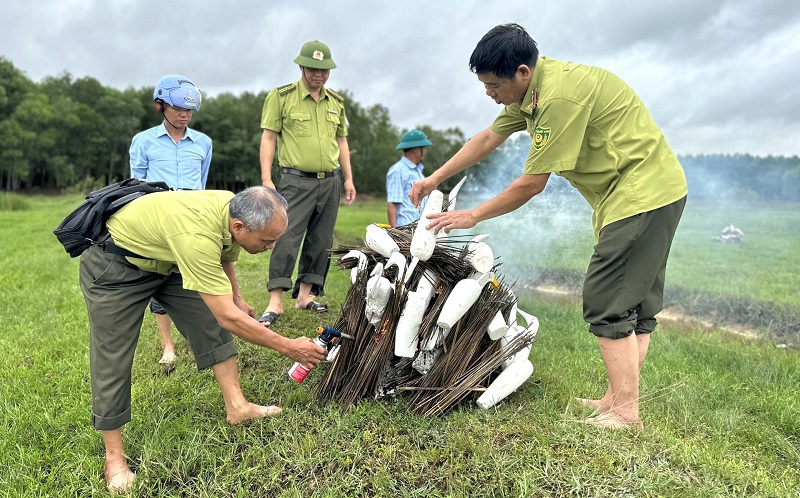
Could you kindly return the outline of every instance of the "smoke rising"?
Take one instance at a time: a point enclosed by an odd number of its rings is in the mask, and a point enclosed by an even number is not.
[[[719,155],[679,156],[687,178],[689,197],[673,243],[668,264],[664,306],[673,316],[683,320],[699,320],[735,330],[761,330],[765,336],[784,345],[800,343],[796,294],[787,289],[797,289],[797,272],[800,262],[796,248],[800,230],[797,216],[800,199],[800,157]],[[491,236],[486,242],[492,249],[500,267],[498,272],[515,290],[555,285],[571,294],[579,291],[591,255],[594,242],[590,206],[564,178],[552,174],[544,191],[514,212],[478,224],[469,232]],[[485,160],[467,171],[468,177],[458,196],[457,209],[470,209],[494,197],[522,173],[531,142],[527,133],[512,137]],[[732,244],[721,236],[721,231],[732,224],[740,235]],[[454,235],[468,235],[463,231],[455,231]]]
[[[509,283],[539,285],[543,278],[543,268],[566,267],[577,258],[588,265],[593,239],[590,207],[575,189],[564,179],[552,174],[544,191],[516,210],[503,216],[481,222],[470,231],[476,234],[489,234],[490,238],[485,241],[492,249],[501,266],[500,272]],[[489,157],[468,171],[468,178],[458,197],[457,209],[470,209],[496,196],[516,178],[522,174],[532,139],[526,132],[511,137]]]

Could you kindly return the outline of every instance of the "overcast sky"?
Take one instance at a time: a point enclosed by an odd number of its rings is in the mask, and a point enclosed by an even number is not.
[[[562,0],[549,2],[524,0],[413,0],[395,1],[199,0],[192,2],[161,0],[2,0],[0,7],[0,54],[37,82],[66,71],[77,77],[92,76],[104,85],[119,88],[153,86],[163,74],[180,73],[192,79],[207,96],[265,90],[299,79],[299,69],[292,62],[304,42],[318,38],[329,45],[338,68],[332,71],[328,87],[347,90],[364,106],[379,103],[389,109],[392,122],[404,129],[427,123],[435,128],[460,127],[468,137],[488,126],[501,108],[483,94],[482,85],[468,69],[468,57],[483,34],[498,23],[516,22],[524,26],[539,45],[542,55],[603,67],[622,77],[638,92],[678,154],[717,153],[749,153],[759,155],[800,155],[800,0]]]

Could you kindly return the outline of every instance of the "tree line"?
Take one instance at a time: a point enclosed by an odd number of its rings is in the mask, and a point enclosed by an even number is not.
[[[152,98],[153,87],[118,89],[106,87],[92,77],[74,78],[67,72],[35,83],[9,61],[0,57],[0,190],[21,192],[56,192],[70,189],[85,192],[130,176],[129,147],[134,134],[159,124],[163,118],[154,110]],[[256,94],[248,92],[239,95],[226,93],[213,97],[204,97],[201,110],[195,113],[190,126],[213,139],[213,154],[207,188],[237,191],[261,182],[259,149],[262,132],[260,125],[263,103],[269,88]],[[377,195],[385,193],[385,174],[401,155],[395,148],[404,132],[391,122],[388,109],[381,105],[362,106],[347,90],[343,90],[349,127],[348,141],[351,151],[355,186],[359,193]],[[458,128],[439,130],[426,125],[419,125],[435,146],[430,148],[425,160],[426,170],[434,171],[465,143],[464,133]]]
[[[689,198],[701,200],[740,202],[767,201],[783,201],[800,202],[800,156],[772,156],[760,157],[747,154],[702,154],[698,155],[679,155],[678,158],[684,169],[689,189]],[[531,146],[531,137],[526,133],[521,133],[509,138],[501,147],[470,171],[470,179],[466,185],[486,187],[492,193],[498,192],[520,174]],[[564,179],[551,177],[545,195],[579,195]]]
[[[130,173],[128,150],[134,134],[161,123],[161,116],[153,108],[152,87],[120,90],[103,86],[94,77],[74,78],[68,73],[34,82],[5,58],[0,57],[0,190],[22,192],[58,192],[66,190],[85,192],[128,177]],[[224,94],[204,98],[201,110],[195,113],[190,126],[209,135],[215,144],[207,188],[237,191],[260,182],[259,149],[262,131],[260,127],[261,112],[268,88],[258,93]],[[681,155],[692,198],[708,199],[800,201],[800,161],[799,157],[758,157],[746,154]],[[391,122],[388,109],[381,105],[362,106],[349,91],[342,90],[346,105],[355,186],[359,193],[379,196],[385,193],[385,176],[388,169],[401,155],[395,148],[404,132]],[[521,132],[470,171],[469,189],[478,189],[493,185],[505,186],[520,173],[530,146],[530,136]],[[426,125],[419,125],[433,143],[425,158],[425,173],[430,174],[454,154],[467,140],[460,128],[438,130]],[[567,188],[566,182],[554,182],[548,190]],[[460,175],[440,186],[448,192]]]

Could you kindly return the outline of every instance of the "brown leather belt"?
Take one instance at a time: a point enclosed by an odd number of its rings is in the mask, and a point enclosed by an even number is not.
[[[306,172],[291,168],[282,168],[282,174],[290,174],[307,178],[313,178],[322,179],[332,177],[337,173],[338,169],[333,171],[327,172],[318,172],[314,173],[310,172]]]

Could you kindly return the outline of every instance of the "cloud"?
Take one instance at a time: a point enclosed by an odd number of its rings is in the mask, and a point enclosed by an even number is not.
[[[330,44],[337,66],[328,82],[334,89],[346,89],[363,105],[381,104],[389,109],[393,122],[406,129],[425,123],[438,128],[459,127],[469,136],[489,125],[500,109],[484,95],[482,87],[467,66],[470,53],[482,35],[497,23],[518,22],[527,28],[546,56],[608,68],[629,83],[640,95],[678,153],[748,152],[761,155],[800,154],[798,80],[800,76],[800,3],[793,0],[705,0],[654,0],[650,2],[567,0],[549,3],[509,0],[503,2],[407,0],[396,4],[361,0],[295,2],[291,0],[221,2],[210,0],[163,2],[152,0],[43,0],[36,2],[5,0],[0,7],[0,53],[36,81],[68,71],[75,77],[89,76],[115,88],[152,86],[163,74],[178,73],[189,75],[208,95],[263,91],[298,79],[299,71],[292,61],[305,41],[317,38]]]

